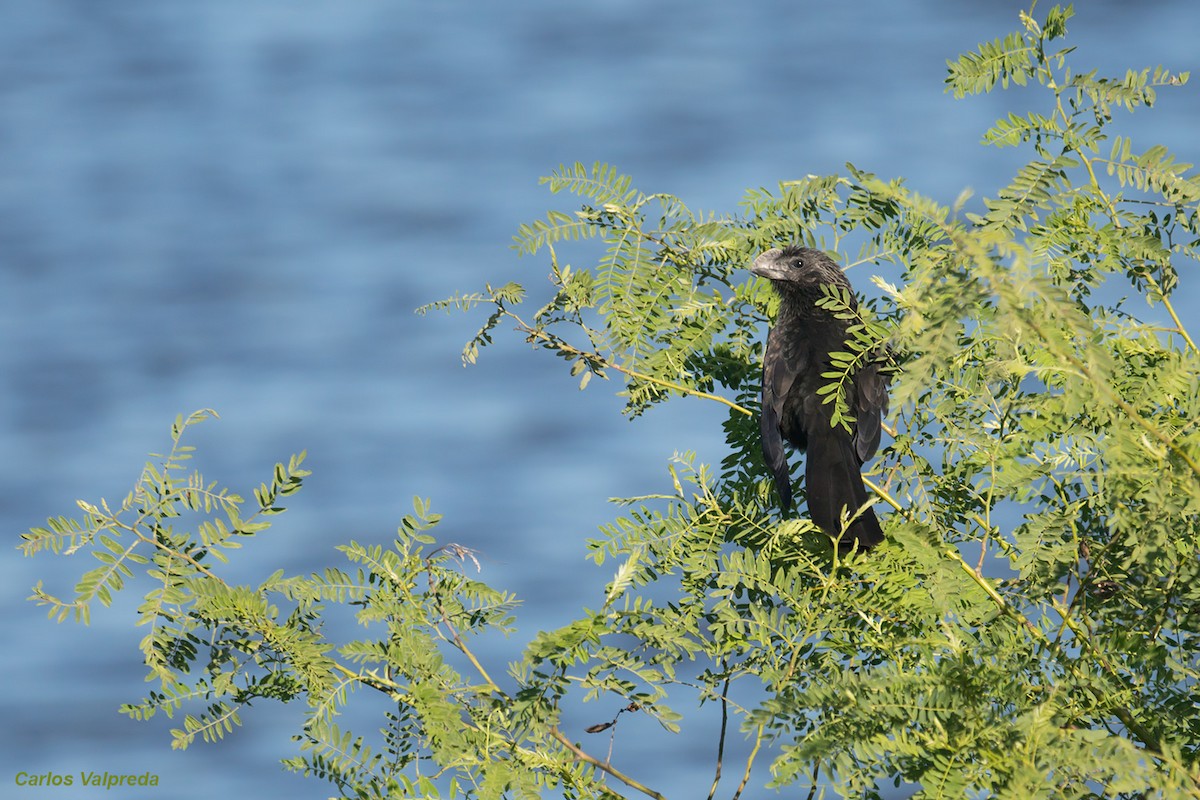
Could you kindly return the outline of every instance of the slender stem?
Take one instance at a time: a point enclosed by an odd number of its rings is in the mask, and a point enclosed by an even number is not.
[[[1174,323],[1176,327],[1173,332],[1180,334],[1194,353],[1199,352],[1196,344],[1193,340],[1176,312],[1174,307],[1165,293],[1154,279],[1148,275],[1144,277],[1153,287],[1157,295],[1157,299],[1161,302]]]
[[[602,365],[601,369],[612,369],[633,378],[687,395],[718,402],[748,416],[753,415],[750,410],[726,398],[640,372],[613,362],[598,353],[582,351],[568,344],[564,341],[542,330],[530,326],[511,312],[504,312],[516,321],[519,330],[525,333],[528,337],[549,343],[557,350],[571,355],[581,357],[590,362],[596,362]]]
[[[134,527],[122,525],[121,526],[132,532],[141,541],[146,542],[159,549],[179,558],[207,577],[220,583],[224,586],[228,586],[224,581],[194,559],[185,553],[167,546],[154,537],[147,536]]]
[[[1123,227],[1115,202],[1102,188],[1093,166],[1093,160],[1108,161],[1104,159],[1093,159],[1081,148],[1077,147],[1070,150],[1078,156],[1086,168],[1092,188],[1106,207],[1111,221],[1115,227],[1119,228]],[[1146,276],[1146,280],[1152,285],[1164,307],[1175,324],[1177,332],[1183,337],[1193,352],[1200,352],[1176,312],[1173,305],[1156,281],[1152,277]],[[1067,118],[1066,114],[1062,107],[1061,94],[1056,90],[1059,112],[1066,122]],[[1049,73],[1048,63],[1046,67]]]
[[[621,781],[630,787],[644,794],[657,800],[667,800],[664,795],[642,784],[635,779],[621,772],[610,765],[595,758],[581,749],[560,732],[556,726],[549,729],[550,734],[580,760],[593,766]]]
[[[454,644],[458,650],[464,654],[472,664],[485,682],[490,690],[498,694],[503,692],[479,660],[460,637],[455,626],[450,619],[441,599],[440,584],[434,577],[432,569],[432,564],[428,564],[428,575],[429,587],[442,621],[450,633]]]
[[[406,696],[402,686],[383,676],[365,672],[356,672],[337,662],[332,662],[331,670],[345,677],[354,680],[363,685],[385,694],[397,701],[404,701]]]
[[[763,726],[760,725],[757,730],[754,746],[747,759],[746,765],[742,779],[737,789],[733,795],[731,800],[738,800],[749,781],[754,761],[761,747],[763,738]]]
[[[492,300],[497,306],[496,316],[501,315],[509,317],[515,322],[518,330],[525,333],[528,341],[537,340],[544,342],[557,351],[582,358],[586,362],[593,373],[607,369],[612,369],[630,377],[677,391],[684,395],[690,395],[712,400],[729,406],[749,416],[751,412],[743,407],[718,395],[707,393],[669,381],[642,373],[616,363],[596,351],[584,351],[569,344],[564,340],[547,332],[543,328],[531,326],[517,315],[507,309],[501,300],[493,296]],[[577,318],[570,321],[583,329],[590,343],[595,346],[590,330],[583,323],[581,319]],[[557,262],[552,250],[552,260],[556,274],[558,270]],[[599,370],[591,365],[599,364]]]
[[[727,675],[723,687],[720,700],[721,704],[721,719],[717,758],[714,777],[707,800],[712,800],[715,796],[722,772],[723,761],[728,720],[728,703],[727,699],[731,678]]]

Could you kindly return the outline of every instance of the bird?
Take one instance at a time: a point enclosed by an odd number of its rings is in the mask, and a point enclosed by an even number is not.
[[[874,455],[880,442],[882,418],[888,407],[888,381],[874,362],[859,366],[844,386],[845,399],[853,419],[848,428],[832,422],[833,404],[817,391],[831,382],[821,374],[831,371],[830,353],[846,350],[847,328],[853,323],[818,305],[824,295],[821,286],[841,287],[855,310],[858,302],[842,269],[825,252],[796,245],[761,252],[749,270],[754,274],[769,279],[780,300],[778,315],[768,334],[763,364],[760,425],[763,456],[772,473],[784,513],[792,509],[792,486],[784,440],[806,454],[805,480],[809,513],[814,523],[832,537],[839,537],[838,548],[868,550],[885,540],[859,469]],[[853,518],[842,536],[842,515]]]

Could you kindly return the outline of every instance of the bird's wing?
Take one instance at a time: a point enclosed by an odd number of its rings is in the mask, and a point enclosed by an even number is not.
[[[799,373],[802,359],[797,358],[790,344],[773,329],[769,332],[764,361],[762,408],[760,419],[763,452],[766,463],[774,475],[782,506],[789,509],[792,503],[790,468],[787,461],[781,424],[783,418],[785,401]]]
[[[869,364],[858,371],[853,382],[854,397],[852,403],[856,423],[854,439],[855,451],[860,463],[864,463],[872,457],[877,450],[881,437],[881,417],[887,413],[888,405],[887,379],[879,373],[876,364]]]
[[[779,425],[778,415],[765,398],[760,418],[763,457],[774,477],[782,508],[789,509],[792,505],[790,469],[787,460]]]
[[[782,334],[777,326],[769,331],[766,352],[764,358],[763,393],[764,408],[768,406],[774,411],[777,422],[783,418],[784,404],[798,376],[806,370],[811,359],[811,355],[804,346],[803,340],[798,337],[789,337]]]

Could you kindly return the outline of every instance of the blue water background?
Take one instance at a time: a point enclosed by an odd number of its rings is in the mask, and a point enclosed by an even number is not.
[[[695,450],[710,464],[724,456],[720,406],[690,400],[627,423],[611,383],[595,382],[582,394],[563,366],[501,330],[477,366],[463,369],[458,354],[480,317],[413,314],[419,304],[516,278],[544,299],[546,261],[518,258],[508,247],[518,224],[573,205],[536,184],[561,162],[613,162],[644,190],[676,193],[695,208],[733,212],[745,189],[856,164],[949,204],[965,188],[992,195],[1028,153],[979,147],[978,136],[997,115],[1026,105],[1001,93],[959,102],[942,93],[946,59],[1017,27],[1018,2],[702,3],[680,2],[502,3],[321,2],[19,0],[0,5],[0,520],[9,543],[50,514],[73,514],[75,498],[119,500],[132,485],[148,452],[163,450],[174,415],[209,406],[222,414],[192,434],[205,474],[244,491],[268,477],[272,463],[305,448],[314,474],[269,535],[252,543],[233,574],[250,581],[278,568],[304,573],[339,561],[332,547],[346,541],[387,542],[414,495],[428,496],[446,517],[438,535],[479,550],[484,579],[523,598],[516,637],[487,644],[493,664],[514,658],[527,638],[597,604],[613,568],[586,562],[583,541],[617,513],[609,497],[670,490],[665,464],[675,450]],[[156,772],[160,789],[124,790],[122,797],[327,797],[332,788],[281,771],[301,709],[259,705],[243,714],[247,725],[222,742],[173,753],[166,730],[180,721],[129,722],[115,708],[144,694],[131,596],[95,613],[91,627],[52,624],[25,598],[36,579],[62,594],[88,562],[22,558],[10,547],[0,561],[1,708],[0,795],[27,798],[115,797],[79,786],[80,771]],[[1200,14],[1191,0],[1147,3],[1083,2],[1070,28],[1078,66],[1197,68]],[[613,751],[617,765],[674,797],[705,796],[716,738],[671,736],[651,721],[625,716]],[[1143,147],[1161,141],[1194,163],[1199,105],[1195,82],[1121,123]],[[13,782],[18,772],[74,774],[74,790],[21,789]],[[1179,306],[1194,319],[1200,292],[1193,270],[1183,274]],[[615,711],[615,701],[563,722],[572,736]]]

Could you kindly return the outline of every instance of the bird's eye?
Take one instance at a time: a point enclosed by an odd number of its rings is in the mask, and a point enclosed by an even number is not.
[[[800,269],[804,267],[804,259],[799,257],[794,259],[791,266],[795,269]]]

